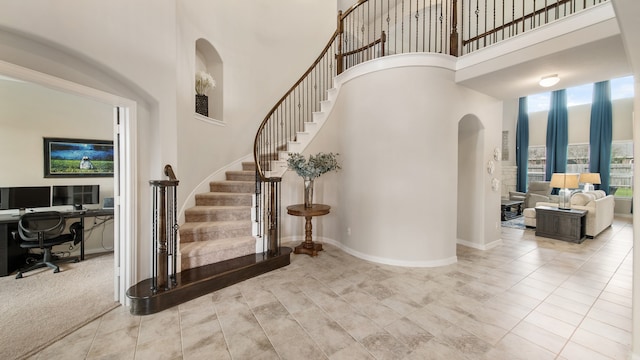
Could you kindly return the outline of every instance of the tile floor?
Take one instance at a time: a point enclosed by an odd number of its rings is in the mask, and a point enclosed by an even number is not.
[[[503,245],[487,251],[458,246],[458,264],[438,268],[404,268],[380,265],[359,260],[329,245],[317,258],[293,254],[290,266],[221,290],[160,313],[142,317],[129,315],[127,309],[119,308],[94,321],[34,356],[30,359],[430,359],[625,359],[628,355],[631,338],[632,226],[629,219],[616,219],[614,225],[596,238],[577,244],[535,237],[534,231],[502,228]]]

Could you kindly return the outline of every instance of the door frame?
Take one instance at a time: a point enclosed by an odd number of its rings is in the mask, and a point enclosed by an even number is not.
[[[114,197],[114,300],[126,306],[130,305],[126,293],[127,289],[132,286],[136,278],[136,265],[137,247],[135,242],[137,211],[137,190],[136,186],[137,172],[136,164],[137,114],[137,106],[135,101],[30,69],[0,60],[0,74],[16,79],[41,85],[51,89],[87,98],[110,105],[114,107],[114,140],[119,137],[118,157],[114,171],[114,191],[118,192]],[[120,114],[119,124],[115,121]]]

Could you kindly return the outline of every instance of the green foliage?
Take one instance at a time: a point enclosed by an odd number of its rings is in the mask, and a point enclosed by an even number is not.
[[[337,161],[337,156],[340,154],[328,153],[319,153],[315,155],[310,155],[308,160],[302,155],[298,153],[290,153],[287,162],[288,168],[295,171],[300,176],[308,180],[312,180],[330,171],[337,171],[341,168]]]
[[[76,173],[113,173],[113,161],[107,161],[93,160],[91,161],[94,167],[93,169],[80,169],[80,160],[71,160],[51,159],[50,168],[50,173],[53,174]]]
[[[625,188],[619,187],[621,188],[617,188],[614,195],[617,197],[624,197],[631,198],[633,195],[633,189],[629,188]]]

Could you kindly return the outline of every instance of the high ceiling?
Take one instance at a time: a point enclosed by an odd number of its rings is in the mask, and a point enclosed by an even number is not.
[[[632,74],[632,68],[628,59],[620,29],[610,4],[600,10],[600,16],[580,19],[579,15],[568,21],[558,21],[536,31],[524,34],[459,58],[456,82],[499,99],[508,99],[625,76]],[[557,73],[561,80],[557,85],[549,88],[542,88],[538,83],[541,77]]]

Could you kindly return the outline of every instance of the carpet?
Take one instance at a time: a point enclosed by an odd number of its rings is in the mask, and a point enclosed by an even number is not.
[[[15,274],[0,278],[0,347],[3,359],[23,359],[35,353],[116,307],[120,304],[114,301],[113,268],[114,258],[112,252],[98,255],[88,255],[83,262],[60,264],[60,272],[54,274],[51,269],[44,268],[25,273],[23,279],[15,279]]]

